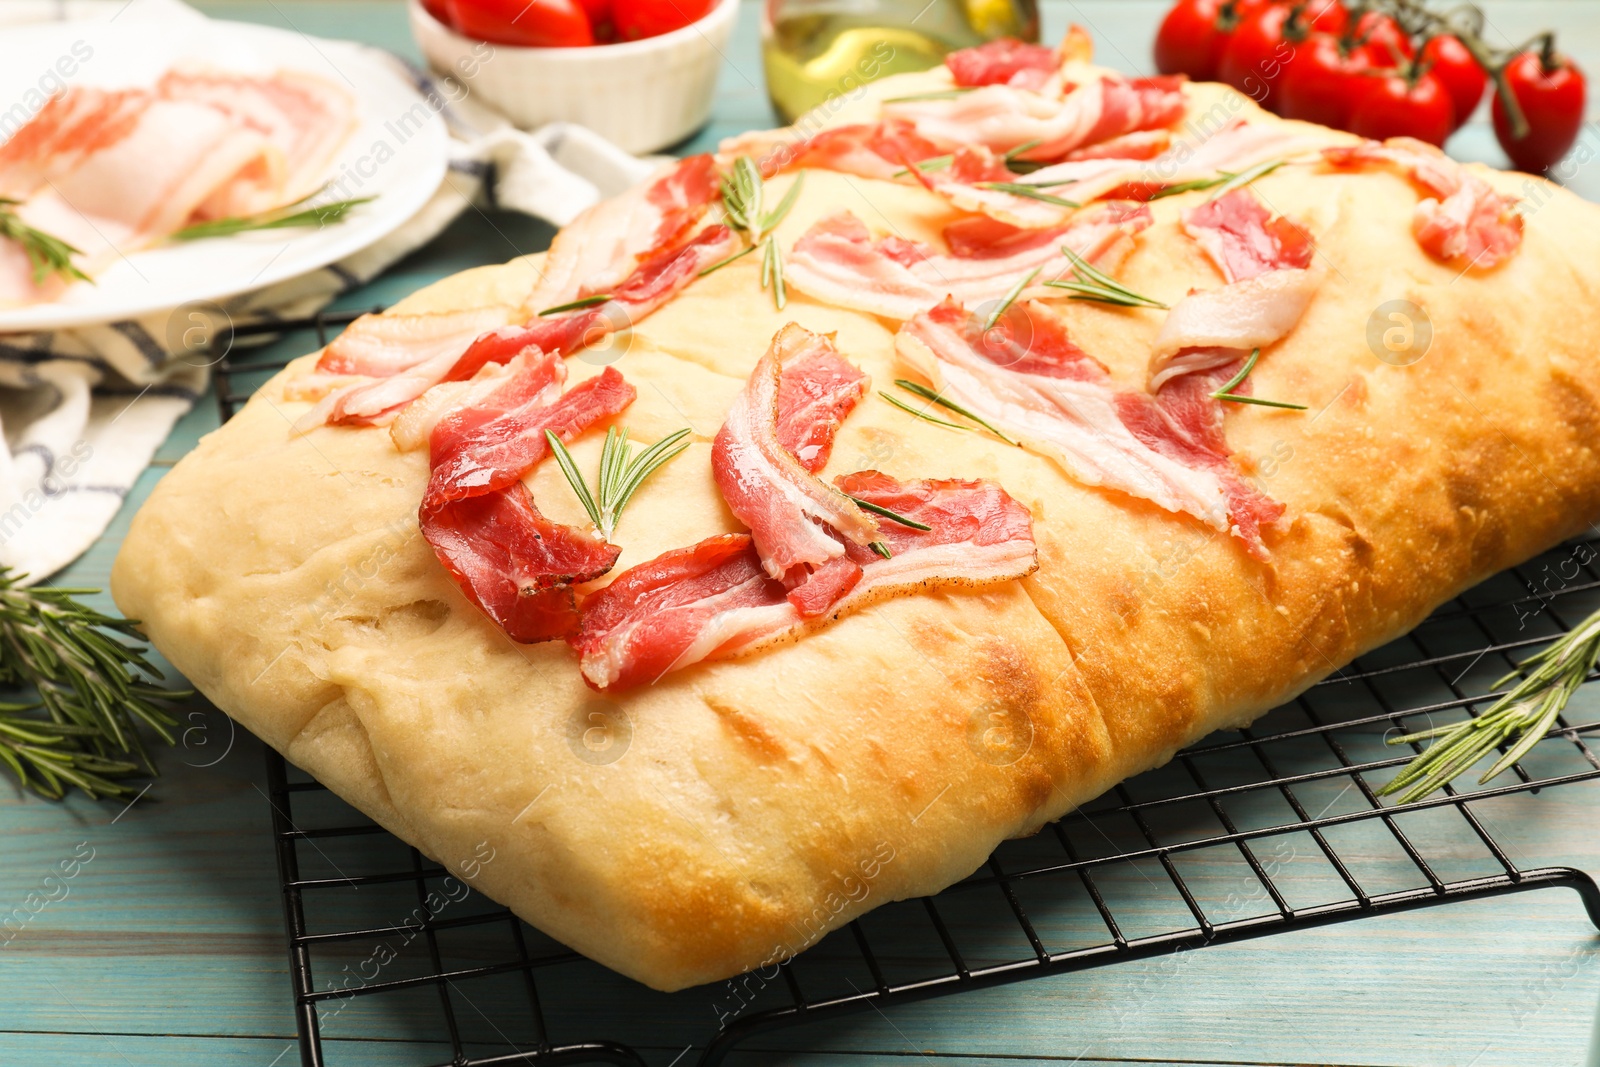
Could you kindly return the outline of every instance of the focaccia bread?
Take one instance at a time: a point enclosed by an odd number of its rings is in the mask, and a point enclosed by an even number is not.
[[[889,598],[757,654],[696,665],[622,693],[592,691],[565,643],[515,644],[459,591],[418,531],[418,504],[429,476],[427,450],[400,452],[385,427],[322,426],[297,435],[315,356],[295,361],[164,477],[134,521],[112,577],[117,603],[215,704],[388,829],[454,870],[477,857],[475,886],[572,948],[660,990],[707,982],[790,956],[878,903],[936,891],[976,869],[1000,840],[1029,833],[1214,729],[1244,723],[1421,620],[1437,603],[1600,518],[1600,375],[1600,210],[1535,178],[1475,169],[1499,191],[1526,198],[1522,247],[1489,271],[1432,258],[1412,234],[1419,191],[1391,169],[1283,167],[1252,183],[1261,200],[1312,229],[1325,274],[1298,325],[1251,374],[1255,394],[1306,404],[1306,412],[1229,404],[1225,429],[1239,471],[1286,508],[1257,559],[1233,536],[1125,493],[1084,484],[1035,451],[920,421],[870,395],[843,424],[824,475],[873,467],[899,478],[990,478],[1032,512],[1039,570],[1018,582]],[[616,530],[621,570],[711,535],[741,530],[712,480],[711,443],[757,360],[787,322],[835,337],[837,350],[883,389],[909,373],[894,347],[896,323],[791,292],[782,312],[758,283],[758,255],[699,278],[606,351],[639,395],[620,421],[643,443],[688,425],[694,444],[641,488]],[[955,208],[919,186],[812,169],[777,238],[785,248],[825,216],[851,209],[877,230],[936,245]],[[1167,303],[1218,283],[1217,271],[1177,221],[1200,193],[1163,198],[1116,274],[1122,284]],[[1056,298],[1049,303],[1119,385],[1142,389],[1164,314]],[[540,256],[447,278],[407,299],[396,312],[519,306],[539,275]],[[1387,305],[1421,308],[1432,337],[1421,359],[1379,359]],[[582,525],[585,516],[554,462],[525,479],[542,511],[557,522]],[[828,121],[870,116],[879,99],[948,85],[943,71],[888,80]],[[571,445],[580,469],[594,470],[602,436],[590,431]],[[1189,86],[1192,114],[1214,107],[1220,87]],[[603,370],[581,354],[568,360],[571,384]],[[1251,123],[1279,122],[1245,103],[1234,112]],[[794,178],[786,172],[768,182],[774,202]]]

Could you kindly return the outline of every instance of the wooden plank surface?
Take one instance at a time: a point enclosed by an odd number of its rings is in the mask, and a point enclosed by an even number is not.
[[[1600,983],[1598,942],[1573,893],[1552,890],[1415,912],[1097,969],[772,1034],[733,1059],[738,1064],[1056,1064],[1354,1064],[1396,1067],[1510,1067],[1582,1065]],[[136,804],[46,803],[0,786],[0,912],[25,917],[0,950],[0,1064],[285,1065],[298,1061],[260,745],[199,702],[186,710],[184,744],[162,757],[163,776]],[[543,984],[556,1041],[608,1037],[636,1043],[654,1063],[686,1065],[715,1022],[720,989],[657,995],[584,963]],[[1474,806],[1523,866],[1561,863],[1600,870],[1600,793],[1582,786]],[[436,994],[427,987],[407,996],[357,998],[326,1023],[330,1064],[425,1064],[447,1060]],[[551,231],[524,218],[467,214],[441,238],[341,305],[383,304],[454,270],[540,249]],[[207,12],[329,36],[351,36],[413,54],[399,3],[212,0]],[[1162,4],[1147,0],[1045,1],[1045,34],[1057,35],[1070,19],[1091,27],[1109,64],[1140,72]],[[705,148],[727,133],[771,123],[758,65],[755,5],[747,4],[729,54],[713,123],[681,150]],[[1600,3],[1588,0],[1488,4],[1492,30],[1508,42],[1550,25],[1587,68],[1600,71]],[[163,472],[218,422],[209,401],[181,422],[105,537],[59,581],[102,586],[130,515]],[[474,1055],[531,1041],[515,984],[488,982],[462,990],[457,1010]],[[1407,816],[1411,832],[1444,878],[1495,870],[1495,864],[1459,816]],[[1418,884],[1418,872],[1374,823],[1333,834],[1370,890]],[[1126,923],[1153,931],[1173,924],[1175,901],[1155,866],[1106,880]],[[1082,900],[1044,886],[1029,906],[1045,938],[1067,945],[1095,920]],[[1241,915],[1263,903],[1229,889],[1239,858],[1217,850],[1184,857],[1183,875]],[[411,903],[371,886],[348,894],[318,913],[377,926],[403,920]],[[1284,838],[1270,857],[1300,893],[1326,892],[1330,876],[1313,848]],[[825,941],[805,980],[842,989],[861,981]],[[1451,146],[1459,157],[1501,161],[1481,115]],[[377,841],[323,857],[330,863],[393,862]],[[318,974],[332,978],[366,950],[355,944],[318,960]],[[1573,168],[1571,185],[1600,199],[1600,179],[1588,163]],[[449,947],[470,961],[501,947],[467,938]],[[1333,790],[1310,800],[1337,812],[1352,799]],[[306,336],[284,339],[275,351],[295,355],[313,344]],[[979,949],[1002,958],[1018,948],[995,940]],[[1331,686],[1318,699],[1357,700]],[[975,919],[957,933],[979,937],[984,929]],[[1600,156],[1592,127],[1583,142]]]

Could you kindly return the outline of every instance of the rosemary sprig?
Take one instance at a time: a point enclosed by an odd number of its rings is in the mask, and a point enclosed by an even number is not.
[[[1037,186],[1012,182],[979,182],[979,188],[994,190],[1059,206],[1075,209],[1082,206],[1079,202],[1045,193]]]
[[[34,690],[38,698],[35,704],[0,703],[0,758],[17,776],[22,785],[48,798],[59,799],[73,785],[92,797],[122,797],[134,792],[119,779],[156,772],[140,732],[141,725],[151,728],[170,745],[178,722],[163,706],[192,695],[155,685],[162,673],[146,659],[144,647],[119,639],[138,637],[136,622],[104,614],[73,598],[100,590],[74,588],[20,587],[22,576],[0,567],[0,685]],[[26,714],[41,709],[43,718]]]
[[[984,332],[992,329],[1021,293],[1034,279],[1043,267],[1037,267],[1027,275],[1017,281],[1007,292],[987,316],[983,324]]]
[[[1240,172],[1218,171],[1217,177],[1190,180],[1167,187],[1152,194],[1148,199],[1153,200],[1193,191],[1217,189],[1209,199],[1215,199],[1235,189],[1246,185],[1284,165],[1288,161],[1281,159],[1263,162]]]
[[[1140,307],[1168,309],[1169,305],[1131,290],[1095,267],[1069,247],[1062,245],[1061,250],[1072,265],[1075,280],[1051,280],[1044,282],[1048,286],[1073,291],[1072,299],[1086,300],[1127,307]]]
[[[963,425],[939,418],[912,406],[890,394],[878,393],[881,399],[900,409],[928,422],[951,429],[970,432],[977,432],[976,428]]]
[[[1212,398],[1224,401],[1291,410],[1303,411],[1308,409],[1306,405],[1271,400],[1249,396],[1236,395],[1230,392],[1246,379],[1260,358],[1260,348],[1256,347],[1252,352],[1245,364],[1237,374],[1219,389],[1210,394]]]
[[[21,220],[11,208],[19,205],[20,201],[8,198],[0,198],[0,236],[15,241],[21,246],[31,265],[34,285],[40,285],[52,274],[59,274],[66,280],[94,281],[72,263],[71,256],[83,254],[81,250],[60,239],[29,226]]]
[[[755,251],[755,246],[748,246],[733,254],[711,265],[699,272],[698,277],[704,277]]]
[[[547,308],[538,312],[538,316],[542,317],[573,310],[583,309],[605,303],[612,299],[611,294],[596,294]]]
[[[771,232],[787,215],[797,200],[804,181],[804,171],[799,173],[784,196],[772,211],[763,213],[764,185],[759,169],[748,157],[740,156],[734,163],[731,174],[722,181],[721,192],[726,218],[730,226],[744,234],[752,249],[759,245],[762,249],[761,288],[772,288],[776,308],[780,311],[787,305],[787,293],[783,273],[782,252]],[[737,258],[741,252],[712,266],[702,273],[708,273]]]
[[[314,193],[300,200],[276,209],[248,216],[228,217],[195,224],[176,231],[169,235],[169,240],[182,241],[230,235],[245,231],[320,226],[341,220],[353,207],[375,200],[374,196],[345,199],[298,210],[294,210],[318,193]]]
[[[932,527],[915,520],[882,506],[853,495],[845,494],[861,508],[913,529],[921,531],[930,531]]]
[[[957,403],[944,397],[934,390],[921,384],[902,379],[896,379],[894,384],[911,393],[965,417],[1009,444],[1019,446],[1020,442],[1010,437],[984,419]],[[903,403],[896,404],[918,416],[937,422],[943,421],[931,417],[922,412],[918,412]],[[894,403],[897,399],[881,393],[885,399]]]
[[[1432,744],[1378,791],[1379,796],[1400,793],[1397,803],[1418,801],[1455,779],[1501,745],[1512,741],[1512,747],[1479,778],[1479,785],[1486,784],[1522,759],[1549,731],[1557,717],[1600,660],[1600,612],[1596,612],[1541,651],[1519,663],[1516,669],[1494,682],[1495,689],[1521,676],[1515,685],[1478,717],[1388,740],[1392,746],[1434,738]]]
[[[954,157],[951,153],[946,155],[936,156],[915,163],[916,168],[924,172],[931,172],[946,169],[952,164]],[[901,177],[911,174],[910,168],[903,168],[893,173],[892,177]]]
[[[612,427],[606,431],[596,485],[593,493],[579,471],[569,451],[553,431],[545,430],[546,438],[559,466],[592,522],[607,541],[611,540],[623,510],[644,481],[662,466],[688,448],[689,429],[685,428],[666,436],[636,456],[632,455],[627,440],[629,429]]]
[[[1033,139],[1015,146],[1003,154],[1002,159],[1008,165],[1015,161],[1021,154],[1039,146],[1044,142],[1040,139]]]

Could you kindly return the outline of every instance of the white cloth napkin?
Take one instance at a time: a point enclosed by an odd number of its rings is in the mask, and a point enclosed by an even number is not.
[[[59,332],[0,335],[0,564],[41,580],[79,556],[103,532],[171,429],[205,392],[211,357],[191,347],[219,325],[198,317],[193,332],[174,328],[171,310],[140,318]],[[397,66],[440,113],[450,130],[452,155],[446,177],[432,199],[399,230],[338,262],[258,291],[219,302],[234,326],[309,316],[349,289],[359,287],[432,238],[468,208],[516,210],[563,226],[586,207],[633,184],[650,172],[656,163],[629,155],[583,127],[557,123],[527,134],[467,96],[460,86],[425,73],[396,56],[378,53]],[[43,21],[185,19],[205,17],[177,0],[12,0],[0,6],[0,27]]]

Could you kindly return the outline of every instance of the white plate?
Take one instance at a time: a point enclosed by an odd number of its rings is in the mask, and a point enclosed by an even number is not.
[[[242,73],[268,73],[283,67],[318,75],[342,87],[358,100],[357,126],[327,174],[336,198],[375,196],[375,200],[352,210],[342,221],[324,227],[244,233],[133,252],[101,270],[95,284],[75,283],[54,302],[0,310],[0,333],[60,329],[141,317],[200,300],[215,300],[268,286],[329,264],[376,242],[411,218],[439,188],[448,162],[449,138],[439,114],[391,64],[362,46],[255,25],[202,19],[150,20],[128,17],[115,23],[79,22],[7,27],[0,37],[0,100],[38,99],[38,88],[52,89],[57,82],[110,87],[152,84],[169,67],[180,60]],[[56,64],[64,59],[73,76],[60,78]]]

